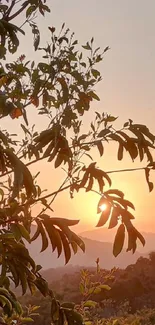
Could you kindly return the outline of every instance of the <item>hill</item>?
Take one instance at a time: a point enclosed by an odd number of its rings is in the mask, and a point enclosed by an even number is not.
[[[88,268],[87,274],[91,276],[91,282],[96,283],[100,282],[104,284],[108,284],[112,290],[102,290],[96,294],[92,294],[91,299],[96,301],[96,307],[90,310],[88,315],[93,320],[95,316],[98,319],[125,316],[130,318],[129,322],[125,319],[118,323],[124,325],[126,324],[143,325],[155,324],[155,310],[151,310],[150,308],[154,308],[155,304],[155,274],[154,270],[155,266],[155,252],[148,256],[148,258],[140,257],[135,264],[130,265],[125,269],[113,269],[112,271],[113,277],[108,270],[101,269],[101,272],[97,273],[96,271],[96,267]],[[79,305],[84,297],[81,294],[79,287],[81,280],[81,276],[80,267],[72,266],[68,266],[50,269],[42,272],[43,275],[49,283],[49,286],[53,291],[57,299],[63,302],[69,301]],[[50,325],[51,323],[51,301],[48,297],[44,297],[40,294],[37,293],[35,296],[27,295],[21,297],[21,304],[41,306],[40,311],[40,316],[34,320],[34,324],[41,325],[39,324]],[[104,324],[114,324],[105,320]],[[136,313],[138,315],[130,315]],[[148,315],[147,318],[143,316]]]
[[[100,266],[106,269],[110,269],[114,267],[124,268],[130,264],[136,263],[136,261],[142,254],[136,252],[134,255],[130,252],[126,253],[124,250],[116,259],[112,253],[112,243],[105,242],[101,242],[96,240],[92,240],[87,238],[81,238],[85,241],[86,251],[84,254],[80,249],[78,253],[71,258],[70,263],[73,266],[91,267],[95,265],[96,258],[99,257],[100,259]],[[57,258],[56,252],[53,253],[50,244],[48,248],[45,252],[40,253],[41,245],[41,239],[39,238],[30,245],[26,245],[30,251],[31,256],[35,259],[36,263],[42,265],[44,271],[45,270],[50,268],[54,268],[64,266],[64,256]]]
[[[110,229],[110,230],[106,228],[102,228],[98,229],[94,229],[90,230],[80,233],[80,236],[93,240],[97,240],[97,241],[113,243],[116,232],[116,229]],[[155,250],[155,233],[145,232],[141,231],[143,232],[141,232],[144,237],[146,241],[146,243],[144,247],[139,243],[138,246],[138,251],[141,253],[145,254]]]

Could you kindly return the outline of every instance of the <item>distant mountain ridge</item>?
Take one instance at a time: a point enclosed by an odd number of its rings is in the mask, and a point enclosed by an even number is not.
[[[130,264],[134,264],[141,255],[138,251],[134,255],[130,252],[126,253],[125,249],[116,259],[113,255],[112,250],[112,243],[97,241],[86,238],[81,238],[85,241],[86,251],[84,254],[80,249],[77,254],[72,256],[71,260],[68,262],[73,266],[77,266],[88,267],[95,266],[95,261],[99,256],[100,261],[100,265],[102,268],[109,269],[113,268],[115,266],[120,268],[124,268]],[[63,255],[58,258],[56,252],[53,253],[50,244],[46,251],[40,253],[41,245],[41,241],[40,237],[31,244],[27,246],[29,250],[32,257],[33,257],[37,264],[40,264],[43,268],[44,271],[50,268],[54,268],[64,266],[65,262],[64,261],[64,257]]]
[[[112,243],[114,242],[114,238],[116,233],[116,229],[115,228],[113,229],[102,228],[98,229],[94,229],[86,231],[83,232],[79,234],[80,236],[85,237],[89,239],[96,240],[102,242],[107,242]],[[144,237],[146,241],[146,243],[144,247],[139,243],[137,243],[138,251],[143,254],[145,254],[155,250],[155,233],[145,232],[143,231],[141,232]],[[126,245],[127,247],[127,242]]]

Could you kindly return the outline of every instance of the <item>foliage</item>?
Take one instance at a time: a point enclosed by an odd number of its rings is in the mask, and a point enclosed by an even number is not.
[[[57,33],[54,27],[49,26],[50,41],[46,46],[40,47],[40,33],[35,19],[38,12],[42,15],[51,11],[44,0],[18,1],[14,0],[5,2],[0,4],[0,34],[1,38],[0,55],[2,61],[0,67],[0,118],[22,119],[21,130],[25,133],[22,139],[18,138],[4,130],[0,130],[0,168],[2,180],[0,191],[1,198],[0,205],[0,260],[1,266],[0,289],[2,293],[0,297],[0,302],[4,312],[9,318],[15,313],[22,314],[21,308],[10,290],[10,282],[14,281],[15,287],[22,286],[23,295],[29,287],[32,294],[38,289],[45,297],[49,296],[52,303],[52,319],[55,324],[64,324],[64,316],[69,324],[82,324],[82,317],[72,308],[66,308],[56,301],[46,282],[39,273],[41,267],[35,264],[26,247],[25,241],[32,242],[40,235],[42,239],[42,251],[46,250],[50,242],[53,251],[57,250],[58,256],[64,251],[66,264],[70,259],[72,252],[76,253],[79,247],[84,251],[84,242],[69,228],[75,225],[78,221],[50,217],[53,210],[51,206],[57,195],[62,191],[69,189],[71,198],[81,189],[97,192],[100,197],[97,212],[101,214],[97,227],[103,226],[109,219],[109,228],[119,225],[115,239],[113,252],[116,257],[123,247],[126,231],[128,235],[128,251],[135,251],[138,238],[144,246],[145,240],[132,224],[133,214],[129,211],[134,208],[133,204],[124,198],[124,193],[116,189],[105,190],[106,185],[111,186],[111,180],[108,173],[98,168],[93,160],[92,149],[96,148],[102,158],[104,151],[104,143],[118,142],[118,160],[122,160],[126,151],[132,161],[139,158],[141,162],[146,158],[148,162],[144,170],[150,191],[154,188],[149,178],[151,172],[155,167],[152,154],[155,137],[145,125],[136,124],[131,120],[125,123],[121,129],[115,130],[114,123],[117,118],[105,113],[95,112],[95,116],[87,132],[83,134],[82,129],[83,116],[90,110],[91,101],[100,101],[95,91],[95,85],[102,80],[100,73],[97,69],[97,65],[110,47],[106,47],[102,53],[99,48],[94,50],[93,38],[82,47],[82,53],[79,49],[78,41],[74,39],[74,35],[62,25],[61,31]],[[38,185],[37,176],[30,173],[28,166],[44,159],[53,164],[51,169],[62,167],[66,176],[63,182],[54,192],[44,195],[44,190]],[[31,28],[34,41],[34,50],[44,54],[40,63],[26,58],[24,54],[9,63],[7,58],[9,53],[15,54],[20,45],[20,35],[25,36],[24,27],[26,23]],[[26,109],[30,106],[35,106],[39,115],[48,117],[49,124],[40,134],[34,127],[30,127],[31,117]],[[39,203],[41,209],[38,215],[32,217],[32,208]],[[22,14],[26,16],[22,26],[17,26],[16,18]],[[31,223],[36,223],[36,231],[31,239]],[[107,210],[101,213],[100,205],[105,202],[107,206]],[[87,164],[87,159],[92,159],[91,163]],[[96,190],[95,183],[99,188]]]
[[[29,306],[24,308],[24,309],[20,315],[16,313],[12,313],[12,314],[8,319],[8,317],[5,313],[3,314],[2,315],[3,318],[2,318],[4,322],[11,325],[11,324],[15,323],[19,325],[31,323],[34,321],[34,317],[38,316],[39,315],[38,312],[39,306],[33,306],[29,305]]]
[[[66,274],[60,279],[55,282],[52,282],[50,286],[57,291],[57,300],[59,296],[62,305],[66,298],[68,298],[76,308],[82,314],[86,324],[96,325],[99,324],[107,324],[112,325],[117,320],[118,324],[126,325],[130,324],[134,325],[139,324],[154,324],[154,310],[150,308],[154,308],[155,297],[154,293],[155,283],[154,268],[150,258],[144,258],[140,257],[134,265],[128,266],[125,270],[113,269],[110,272],[102,269],[98,271],[96,268],[92,268],[85,270],[74,269],[71,271],[75,273]],[[41,296],[30,297],[28,295],[21,298],[22,304],[31,304],[32,302],[40,306],[40,316],[34,319],[34,324],[50,324],[50,300],[46,298],[43,300]],[[143,290],[137,285],[135,279],[139,279],[143,286]],[[58,268],[55,272],[56,275],[63,270]],[[51,278],[55,277],[53,273],[51,273]],[[77,294],[73,294],[75,289]],[[105,290],[110,287],[112,288],[109,290]]]

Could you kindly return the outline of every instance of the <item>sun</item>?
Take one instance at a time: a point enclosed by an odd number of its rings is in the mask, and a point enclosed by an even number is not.
[[[100,207],[100,209],[102,212],[106,210],[107,209],[107,205],[106,204],[102,204]]]

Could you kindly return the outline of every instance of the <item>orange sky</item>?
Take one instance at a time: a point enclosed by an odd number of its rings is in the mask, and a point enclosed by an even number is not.
[[[132,0],[128,1],[120,0],[115,1],[111,0],[84,0],[72,1],[52,0],[51,5],[52,13],[46,17],[46,20],[40,19],[41,28],[45,39],[46,26],[54,26],[59,27],[65,21],[67,26],[75,33],[82,45],[94,35],[96,45],[104,49],[108,45],[112,48],[106,55],[104,60],[100,67],[103,76],[103,80],[98,87],[97,90],[101,100],[99,104],[94,103],[92,108],[107,112],[120,117],[120,125],[130,117],[136,122],[147,124],[155,134],[155,45],[154,38],[155,22],[154,18],[155,6],[155,0]],[[125,192],[127,199],[132,200],[136,208],[136,224],[140,230],[151,231],[155,231],[155,203],[154,199],[155,191],[149,195],[143,172],[133,172],[135,173],[117,174],[112,175],[113,183],[113,188],[117,187]],[[68,194],[62,194],[53,205],[56,215],[65,217],[81,219],[79,230],[93,228],[99,219],[96,213],[96,207],[98,199],[97,195],[93,194],[84,194],[82,191],[74,200],[70,200]],[[111,147],[105,156],[98,160],[98,165],[106,171],[115,169],[134,166],[127,157],[122,163],[115,161],[116,149]],[[41,179],[42,185],[50,190],[55,190],[55,186],[59,181],[61,184],[62,173],[52,175],[52,165],[43,163],[37,165],[43,172]],[[22,52],[28,56],[33,57],[31,47],[25,44],[25,39],[22,43]],[[3,122],[5,127],[16,128],[17,124],[7,120]],[[36,122],[36,115],[33,109],[32,118]],[[42,122],[38,119],[37,123],[40,127]]]

